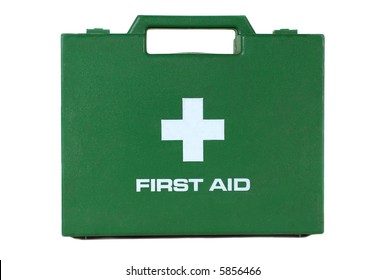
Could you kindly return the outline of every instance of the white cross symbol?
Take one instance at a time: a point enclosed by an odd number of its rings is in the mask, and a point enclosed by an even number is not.
[[[183,104],[182,120],[161,120],[161,141],[183,141],[183,162],[203,162],[204,154],[204,140],[224,140],[224,120],[203,120],[203,98],[182,98]]]

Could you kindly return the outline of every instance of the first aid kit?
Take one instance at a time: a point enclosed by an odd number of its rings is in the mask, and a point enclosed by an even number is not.
[[[111,34],[107,29],[89,29],[85,34],[61,34],[62,104],[62,235],[76,237],[131,236],[283,235],[301,236],[323,232],[323,156],[324,36],[317,34],[300,34],[295,30],[281,29],[269,34],[256,34],[245,16],[138,16],[127,34]],[[147,30],[159,28],[182,29],[234,29],[234,54],[193,53],[149,54],[146,48]]]

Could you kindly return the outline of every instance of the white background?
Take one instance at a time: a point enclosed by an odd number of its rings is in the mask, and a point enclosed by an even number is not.
[[[129,279],[124,270],[131,266],[176,266],[199,267],[215,269],[221,266],[260,266],[263,272],[259,279],[386,279],[385,257],[386,119],[386,70],[385,9],[382,5],[383,1],[200,1],[82,1],[9,1],[3,0],[0,4],[0,186],[0,255],[3,279]],[[257,33],[269,33],[278,28],[295,28],[301,33],[323,33],[326,39],[325,126],[325,234],[303,238],[213,238],[78,240],[61,236],[60,96],[60,33],[83,33],[87,28],[100,27],[110,29],[112,33],[126,33],[137,14],[214,15],[246,15]],[[213,276],[201,279],[217,279]],[[251,276],[244,279],[255,279]]]

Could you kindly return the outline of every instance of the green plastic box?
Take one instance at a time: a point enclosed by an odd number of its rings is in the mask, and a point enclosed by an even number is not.
[[[255,34],[246,17],[240,16],[138,16],[127,34],[110,34],[108,30],[92,29],[85,34],[62,34],[62,235],[77,237],[124,236],[191,236],[224,235],[308,235],[323,232],[323,96],[324,74],[324,35],[297,34],[296,30],[280,29],[271,34]],[[150,28],[212,28],[235,29],[235,54],[148,54],[146,50],[146,31]]]

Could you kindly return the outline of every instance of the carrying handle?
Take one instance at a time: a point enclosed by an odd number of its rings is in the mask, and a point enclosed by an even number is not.
[[[151,28],[179,28],[184,29],[188,28],[201,29],[235,29],[238,35],[251,35],[255,33],[247,18],[244,16],[152,16],[138,15],[128,32],[130,34],[139,34],[145,35],[147,30]]]

